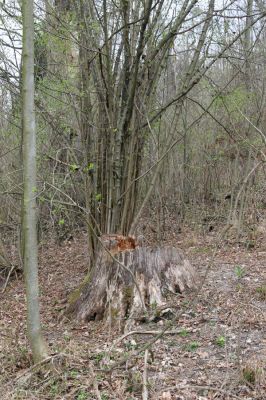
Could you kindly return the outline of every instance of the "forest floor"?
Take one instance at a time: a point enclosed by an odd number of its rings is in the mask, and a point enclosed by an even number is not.
[[[26,312],[24,287],[21,275],[10,281],[5,292],[0,295],[0,391],[2,400],[21,399],[54,399],[74,399],[78,400],[93,399],[129,399],[143,399],[143,371],[147,372],[147,399],[181,400],[228,399],[266,399],[266,244],[262,243],[253,249],[247,250],[239,245],[227,243],[215,250],[218,236],[213,232],[203,235],[197,234],[186,228],[180,235],[169,234],[165,241],[183,249],[202,278],[208,268],[203,287],[192,305],[191,301],[195,293],[176,296],[175,305],[178,316],[170,328],[177,333],[165,335],[152,345],[148,355],[148,362],[144,363],[144,353],[134,356],[134,352],[155,336],[146,334],[133,334],[122,340],[114,342],[122,336],[114,327],[104,326],[102,322],[79,323],[64,317],[65,299],[86,275],[86,234],[81,234],[59,245],[49,240],[40,247],[40,271],[41,311],[44,331],[50,350],[52,368],[45,369],[40,372],[32,367],[26,336]],[[161,320],[156,323],[139,325],[136,329],[159,331],[169,322]],[[106,369],[122,356],[132,354],[127,363],[109,374]]]

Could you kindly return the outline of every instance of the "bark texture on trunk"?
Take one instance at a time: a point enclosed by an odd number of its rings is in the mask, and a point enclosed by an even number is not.
[[[25,278],[27,305],[27,330],[33,356],[34,362],[37,363],[43,360],[47,357],[47,348],[41,330],[39,303],[38,268],[38,250],[37,237],[36,214],[37,181],[36,178],[36,135],[35,120],[34,97],[35,88],[34,85],[34,4],[33,0],[23,0],[22,5],[23,28],[22,83],[22,107],[23,159],[23,213],[22,220],[23,266]]]
[[[99,252],[95,267],[88,279],[72,297],[68,311],[74,313],[77,318],[84,321],[105,319],[110,323],[120,324],[120,327],[127,329],[138,321],[146,321],[158,318],[167,307],[167,294],[172,293],[180,293],[188,289],[193,289],[196,285],[196,274],[190,263],[184,256],[181,250],[169,246],[165,247],[139,247],[133,237],[127,237],[111,235],[106,235],[101,239],[104,246]]]

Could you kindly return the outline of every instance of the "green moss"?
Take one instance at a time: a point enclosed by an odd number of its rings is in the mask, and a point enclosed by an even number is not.
[[[82,291],[85,287],[90,281],[91,279],[91,275],[89,274],[88,273],[80,285],[69,295],[68,302],[71,306],[73,304],[80,298]]]
[[[123,291],[124,296],[125,300],[125,301],[129,303],[131,300],[133,296],[133,287],[130,287],[128,286],[124,288]]]
[[[118,309],[111,307],[111,316],[112,320],[118,317]]]

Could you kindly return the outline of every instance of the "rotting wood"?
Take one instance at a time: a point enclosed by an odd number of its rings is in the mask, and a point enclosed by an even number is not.
[[[196,285],[196,274],[190,263],[184,256],[182,251],[173,247],[141,247],[133,237],[127,237],[116,235],[104,235],[101,239],[103,247],[99,252],[95,267],[87,284],[81,288],[79,297],[68,307],[68,312],[74,313],[77,319],[85,321],[103,319],[127,331],[137,322],[149,321],[161,317],[161,310],[167,306],[167,293],[181,293],[188,289],[193,289]],[[145,306],[145,313],[142,306],[143,302]]]

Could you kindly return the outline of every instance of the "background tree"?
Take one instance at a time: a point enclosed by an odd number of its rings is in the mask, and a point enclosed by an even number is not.
[[[253,179],[249,180],[236,205],[239,188],[263,150],[263,140],[247,120],[263,131],[265,122],[264,65],[262,61],[265,50],[264,8],[261,2],[247,2],[243,8],[237,1],[220,3],[211,1],[200,5],[198,1],[186,1],[173,5],[166,0],[158,2],[120,2],[117,6],[108,1],[102,2],[78,1],[47,1],[36,4],[35,71],[38,141],[38,187],[41,193],[37,198],[41,220],[40,232],[55,234],[60,242],[85,223],[88,231],[89,253],[93,261],[97,245],[96,235],[117,232],[142,231],[146,223],[137,223],[143,215],[154,221],[157,238],[163,239],[166,218],[174,218],[180,226],[185,223],[209,227],[208,219],[223,222],[237,217],[238,232],[246,238],[259,216],[256,209],[263,206],[263,184],[264,164],[260,164]],[[7,151],[19,145],[19,78],[20,74],[19,45],[21,41],[19,29],[19,10],[15,2],[11,1],[12,13],[3,6],[2,18],[7,34],[1,44],[1,80],[4,90],[2,98],[8,99],[4,105],[6,118],[2,128],[2,144]],[[4,220],[20,226],[19,206],[21,183],[17,149],[4,156],[1,202],[7,205]],[[252,69],[252,82],[246,85],[246,65]],[[253,222],[246,223],[246,215],[253,215]]]

